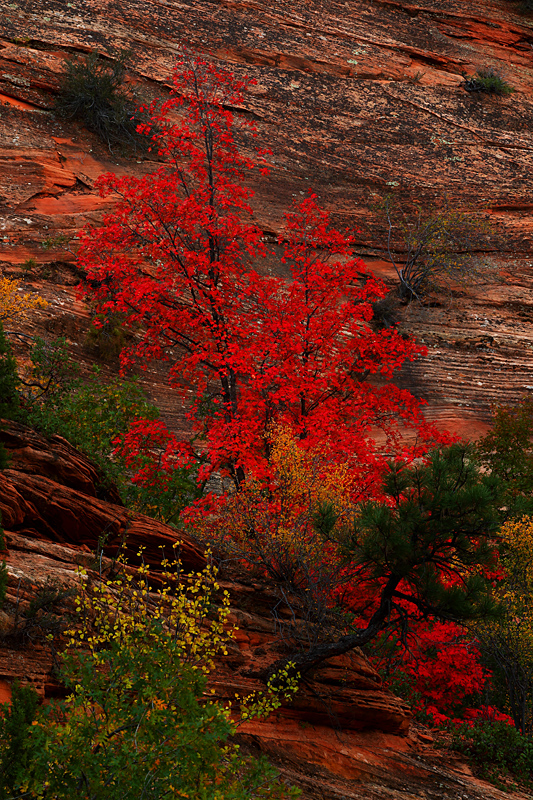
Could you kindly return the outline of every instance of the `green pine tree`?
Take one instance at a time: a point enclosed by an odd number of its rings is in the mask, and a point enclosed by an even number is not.
[[[38,695],[32,686],[21,686],[15,683],[12,689],[11,705],[4,704],[0,718],[0,800],[12,800],[26,796],[21,787],[24,782],[31,757],[31,740],[29,734],[32,724],[36,717],[38,705]]]
[[[19,396],[17,390],[19,381],[17,371],[16,361],[13,355],[11,347],[5,335],[2,323],[0,322],[0,417],[11,419],[15,419],[20,415]],[[1,460],[2,456],[0,451],[0,468],[2,468]]]

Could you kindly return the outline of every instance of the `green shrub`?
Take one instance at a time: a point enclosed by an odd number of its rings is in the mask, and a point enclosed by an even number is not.
[[[494,780],[500,775],[510,773],[520,779],[530,783],[533,778],[533,739],[522,734],[513,726],[501,721],[489,720],[482,720],[471,725],[467,724],[461,725],[452,730],[452,744],[454,749],[465,755],[473,762],[481,776]]]
[[[16,362],[12,352],[11,347],[5,336],[2,323],[0,320],[0,417],[11,419],[16,419],[20,416],[19,396],[18,392],[19,380]],[[0,449],[0,469],[5,465],[5,450],[2,446]]]
[[[201,488],[197,485],[195,468],[182,468],[174,470],[171,475],[161,470],[162,483],[158,488],[132,484],[123,458],[114,455],[116,440],[128,431],[133,420],[137,418],[153,420],[159,416],[159,410],[148,401],[136,381],[131,379],[118,379],[106,384],[98,380],[98,370],[86,386],[76,377],[77,365],[71,361],[67,340],[62,337],[49,342],[37,337],[30,353],[31,366],[22,379],[16,373],[16,363],[0,328],[0,398],[5,398],[4,407],[0,399],[0,415],[22,418],[48,436],[59,434],[80,450],[100,468],[103,478],[101,487],[105,490],[112,484],[116,484],[125,505],[168,523],[176,521],[182,509],[201,495]],[[0,470],[8,465],[7,452],[0,442]],[[19,404],[19,395],[22,399],[22,410]],[[2,347],[6,349],[2,360]]]
[[[118,360],[130,334],[125,329],[123,323],[123,318],[117,314],[112,314],[106,316],[98,315],[99,326],[91,325],[87,334],[86,340],[84,345],[88,352],[102,362],[107,363],[112,363]]]
[[[102,471],[105,484],[115,483],[126,506],[166,522],[175,521],[183,508],[199,496],[201,492],[196,480],[196,470],[183,468],[175,470],[163,489],[153,489],[132,485],[123,458],[113,456],[116,439],[126,433],[135,418],[156,419],[159,415],[158,409],[147,400],[135,379],[117,379],[105,384],[97,379],[98,372],[89,385],[73,384],[69,390],[36,408],[29,417],[29,421],[48,435],[59,434],[87,455]]]
[[[25,779],[31,758],[31,742],[30,731],[37,714],[38,704],[38,697],[36,691],[30,686],[21,687],[17,682],[12,687],[11,704],[0,705],[0,800],[11,800],[24,796],[19,790]]]
[[[501,76],[493,67],[486,67],[481,69],[473,76],[465,76],[464,88],[470,92],[482,92],[494,94],[501,96],[509,96],[514,90]]]
[[[94,52],[84,58],[67,62],[65,75],[55,105],[55,109],[59,116],[68,119],[76,119],[82,121],[88,129],[98,135],[111,152],[116,145],[137,148],[146,144],[146,138],[137,134],[136,130],[138,125],[142,120],[136,110],[134,99],[122,88],[129,56],[128,52],[122,52],[116,60],[105,59]]]
[[[61,677],[69,692],[64,702],[52,702],[37,712],[31,703],[19,716],[21,723],[17,729],[12,726],[13,711],[6,713],[0,744],[10,771],[0,779],[6,785],[11,797],[98,800],[160,800],[167,797],[186,797],[207,800],[239,800],[295,797],[296,793],[279,780],[265,760],[244,759],[228,738],[236,732],[228,709],[206,693],[206,675],[214,668],[214,659],[224,652],[231,634],[227,631],[228,597],[217,605],[214,594],[219,590],[211,568],[181,584],[179,563],[166,565],[161,591],[150,593],[145,568],[89,583],[85,574],[76,601],[78,612],[62,662]]]
[[[394,292],[389,292],[385,297],[372,303],[373,316],[372,321],[373,326],[378,330],[396,327],[400,318],[398,298]]]

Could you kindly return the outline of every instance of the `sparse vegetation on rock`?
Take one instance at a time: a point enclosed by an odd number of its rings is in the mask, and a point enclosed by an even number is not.
[[[533,13],[533,0],[507,0],[509,2],[513,4],[518,12],[525,14],[529,14]]]
[[[506,82],[495,68],[491,67],[485,67],[479,69],[474,76],[465,76],[464,85],[465,90],[469,92],[481,92],[503,96],[508,96],[515,90]]]
[[[55,104],[56,113],[62,118],[79,120],[91,131],[98,135],[110,150],[129,148],[135,150],[146,145],[146,139],[137,134],[137,127],[143,120],[137,109],[137,104],[131,94],[124,87],[124,80],[129,59],[129,53],[123,52],[114,59],[107,59],[95,53],[66,62],[66,71]]]
[[[487,227],[484,222],[468,214],[445,207],[441,210],[418,206],[408,210],[404,208],[391,196],[387,196],[378,207],[378,215],[386,222],[386,245],[388,258],[395,270],[398,280],[398,292],[400,300],[405,303],[415,300],[424,302],[433,294],[449,293],[454,286],[477,281],[486,269],[475,256],[487,234]],[[380,313],[387,310],[383,300],[383,307],[377,309]]]

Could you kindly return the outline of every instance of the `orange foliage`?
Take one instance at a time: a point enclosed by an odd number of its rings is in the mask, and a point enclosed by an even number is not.
[[[21,292],[20,281],[5,277],[0,277],[0,322],[15,320],[19,322],[30,312],[40,308],[47,308],[48,304],[41,296]]]

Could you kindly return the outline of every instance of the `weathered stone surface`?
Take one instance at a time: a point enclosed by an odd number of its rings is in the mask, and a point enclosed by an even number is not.
[[[169,556],[177,537],[175,530],[144,515],[130,512],[120,505],[100,498],[100,494],[119,500],[115,488],[104,488],[97,469],[61,437],[55,436],[50,441],[22,425],[5,420],[0,423],[0,437],[10,456],[9,468],[0,472],[0,512],[6,530],[52,542],[66,543],[94,551],[101,545],[106,553],[114,555],[127,539],[126,551],[130,557],[135,555],[142,544],[148,563],[159,564],[164,548]],[[182,542],[181,555],[185,568],[200,569],[205,565],[205,558],[200,547],[187,539]]]
[[[65,486],[78,490],[92,497],[99,496],[121,505],[120,498],[115,488],[102,485],[101,475],[97,469],[61,436],[53,436],[47,439],[28,427],[9,420],[1,420],[0,425],[0,441],[9,452],[9,465],[10,469],[30,475],[51,478]]]
[[[92,185],[100,172],[144,172],[154,167],[146,157],[127,158],[109,151],[80,125],[56,120],[51,111],[65,59],[94,50],[103,53],[131,48],[133,59],[127,85],[148,96],[164,92],[175,53],[181,42],[256,80],[242,111],[257,120],[260,143],[273,151],[271,177],[252,177],[256,218],[268,237],[279,232],[283,212],[294,197],[312,187],[340,225],[359,230],[357,250],[382,277],[392,283],[394,273],[384,260],[385,236],[369,209],[376,200],[391,190],[407,200],[437,205],[446,197],[458,208],[490,221],[495,233],[483,257],[491,264],[482,285],[469,285],[451,302],[430,309],[404,308],[400,325],[429,346],[429,357],[405,368],[399,380],[428,402],[428,417],[469,436],[486,429],[490,402],[515,400],[533,385],[531,375],[533,229],[528,177],[532,167],[533,135],[531,130],[533,73],[531,20],[516,14],[516,5],[502,0],[473,0],[466,10],[463,0],[368,0],[289,2],[207,2],[120,4],[99,0],[83,7],[62,0],[5,5],[0,26],[0,92],[7,102],[0,116],[0,192],[4,215],[0,237],[0,264],[13,274],[31,257],[41,265],[27,273],[29,285],[51,300],[51,309],[37,317],[33,326],[51,333],[64,323],[81,362],[90,359],[82,346],[89,319],[71,288],[78,278],[66,267],[73,254],[57,246],[43,252],[39,243],[56,233],[73,237],[86,222],[96,221],[110,201],[97,197]],[[507,99],[464,91],[461,75],[485,66],[495,67],[516,91]],[[182,411],[165,387],[164,374],[155,369],[144,377],[144,386],[159,403],[173,428],[183,427]]]

